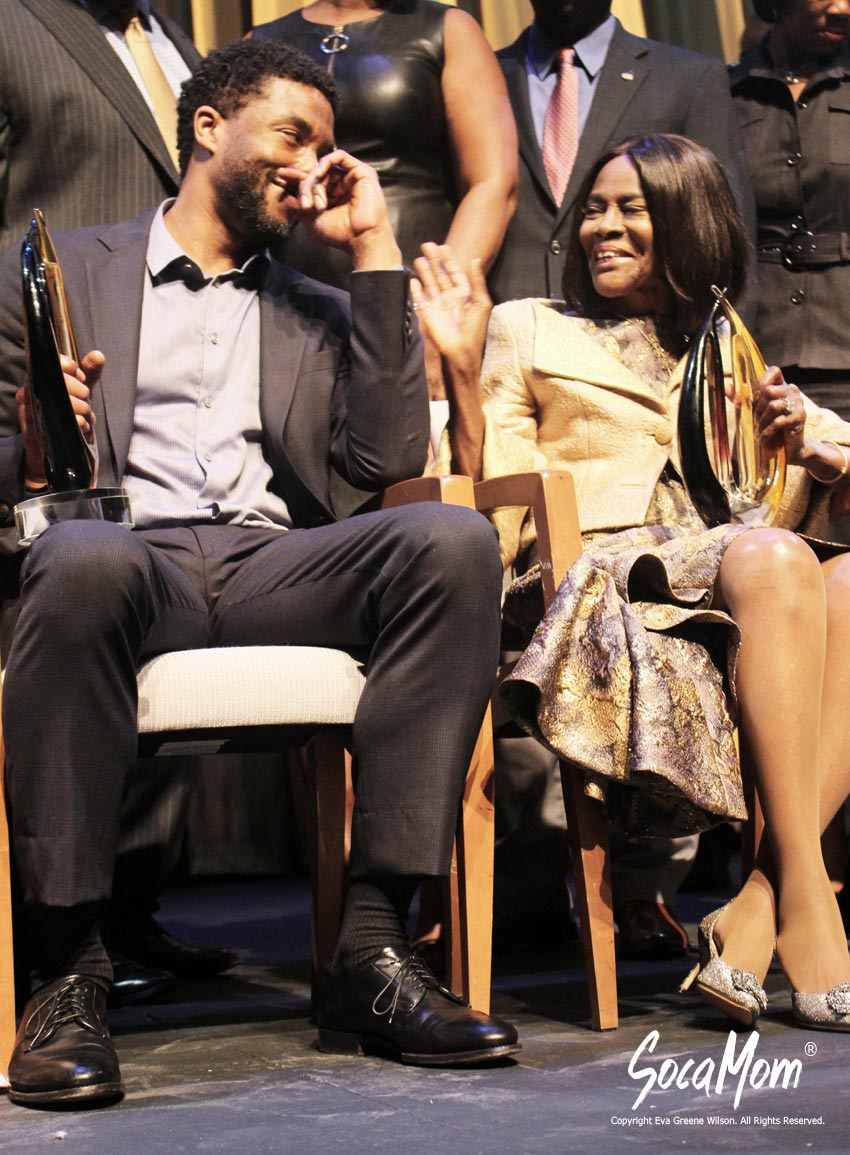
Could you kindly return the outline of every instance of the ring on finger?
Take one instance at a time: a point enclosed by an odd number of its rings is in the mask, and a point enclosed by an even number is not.
[[[789,416],[794,412],[795,406],[795,402],[790,396],[786,396],[785,400],[784,409],[783,408],[784,415]]]

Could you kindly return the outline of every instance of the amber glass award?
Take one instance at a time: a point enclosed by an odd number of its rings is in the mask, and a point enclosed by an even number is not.
[[[776,515],[785,484],[785,450],[767,454],[760,445],[754,424],[753,399],[766,365],[756,343],[723,291],[712,285],[715,301],[690,351],[683,380],[678,419],[679,454],[683,479],[694,506],[708,527],[737,522],[748,524],[770,524]]]

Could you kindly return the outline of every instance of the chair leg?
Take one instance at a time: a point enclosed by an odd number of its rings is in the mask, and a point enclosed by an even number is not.
[[[493,915],[494,797],[494,757],[491,712],[488,707],[467,775],[457,832],[450,885],[448,959],[451,990],[460,992],[473,1008],[487,1013],[490,1007]]]
[[[341,925],[347,867],[349,856],[351,817],[353,802],[350,758],[340,737],[332,734],[318,734],[308,746],[309,771],[314,783],[315,821],[311,847],[312,909],[312,960],[314,981],[321,968],[330,964],[335,951]]]
[[[3,782],[5,751],[2,735],[0,731],[0,1086],[7,1077],[9,1063],[16,1033],[14,963],[11,900],[11,870],[9,836]]]
[[[581,930],[593,1025],[596,1030],[615,1029],[618,1025],[617,988],[614,930],[608,838],[608,821],[601,803],[585,796],[580,774],[569,764],[561,762],[561,772],[573,868],[577,892]]]

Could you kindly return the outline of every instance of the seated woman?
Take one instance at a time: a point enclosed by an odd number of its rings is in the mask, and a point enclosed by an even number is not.
[[[600,158],[585,181],[571,238],[564,288],[566,304],[534,300],[506,303],[492,313],[483,368],[479,359],[490,307],[479,268],[466,277],[445,247],[425,246],[414,297],[422,323],[443,353],[450,388],[452,469],[479,478],[536,468],[568,468],[574,477],[585,546],[504,689],[517,718],[552,750],[585,768],[589,790],[605,794],[612,812],[632,831],[682,833],[745,814],[733,729],[736,720],[752,759],[766,824],[754,867],[736,899],[701,923],[698,991],[738,1021],[752,1025],[767,1003],[762,987],[777,942],[778,956],[793,989],[794,1018],[805,1026],[850,1030],[850,954],[820,849],[820,834],[850,792],[850,733],[845,722],[850,675],[850,557],[809,543],[794,530],[816,534],[825,524],[831,485],[846,478],[850,425],[810,402],[773,367],[762,376],[754,405],[758,435],[767,449],[784,445],[790,469],[776,526],[704,528],[681,481],[675,434],[684,353],[711,305],[710,284],[726,285],[733,300],[742,287],[747,240],[722,171],[711,154],[681,137],[658,135],[628,141]],[[511,562],[532,538],[521,511],[497,513],[505,560]]]

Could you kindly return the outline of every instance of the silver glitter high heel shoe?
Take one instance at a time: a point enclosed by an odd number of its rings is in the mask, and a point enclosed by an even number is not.
[[[798,1025],[814,1029],[850,1032],[850,983],[844,982],[837,985],[827,992],[819,994],[808,994],[792,991],[792,1009],[794,1020]]]
[[[767,1007],[767,995],[753,972],[730,967],[720,957],[714,938],[714,929],[717,922],[730,903],[704,917],[699,926],[699,961],[680,986],[680,993],[688,991],[696,979],[696,989],[706,1001],[720,1008],[733,1020],[746,1026],[753,1026]]]

